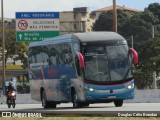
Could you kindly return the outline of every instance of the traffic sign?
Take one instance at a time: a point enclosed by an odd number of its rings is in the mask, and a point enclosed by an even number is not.
[[[17,42],[28,42],[39,41],[43,40],[47,38],[58,36],[60,35],[59,29],[60,31],[59,22],[59,12],[16,12],[16,38]]]
[[[18,23],[18,27],[20,30],[24,30],[28,28],[28,22],[25,20],[20,20]]]
[[[41,41],[46,39],[49,38],[57,36],[59,36],[59,31],[36,31],[32,32],[34,31],[30,31],[22,32],[18,31],[17,33],[16,31],[16,38],[17,42],[28,42]]]
[[[16,30],[19,31],[59,31],[59,19],[26,19],[28,20],[24,19],[26,20],[22,19],[17,19],[16,22]]]
[[[36,18],[40,19],[47,18],[45,19],[50,18],[59,18],[59,12],[16,12],[16,18],[19,19],[23,19],[21,18],[26,19],[38,19]]]

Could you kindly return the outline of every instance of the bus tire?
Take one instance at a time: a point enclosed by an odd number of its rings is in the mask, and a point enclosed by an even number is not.
[[[123,100],[118,100],[114,101],[114,103],[115,107],[121,107],[123,104]]]
[[[56,106],[57,104],[53,102],[50,102],[49,104],[50,108],[56,108]]]
[[[77,108],[81,107],[79,103],[78,102],[78,98],[76,92],[74,91],[72,98],[73,96],[73,108]]]
[[[49,108],[49,104],[47,100],[46,93],[44,90],[42,93],[42,106],[45,108]]]
[[[89,103],[85,103],[81,104],[82,106],[83,107],[89,107]]]

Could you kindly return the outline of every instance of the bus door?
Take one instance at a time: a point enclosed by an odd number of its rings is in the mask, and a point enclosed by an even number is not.
[[[73,56],[71,48],[71,45],[66,43],[65,43],[60,47],[62,47],[61,50],[62,48],[60,55],[61,62],[61,66],[60,69],[61,67],[60,73],[61,71],[61,75],[60,90],[62,95],[62,99],[65,100],[70,100],[70,96],[71,92],[70,94],[71,79],[75,78],[75,69],[73,65]]]

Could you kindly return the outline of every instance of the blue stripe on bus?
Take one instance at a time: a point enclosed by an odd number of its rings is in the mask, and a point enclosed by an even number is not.
[[[38,80],[42,80],[42,79],[46,80],[61,79],[62,79],[63,76],[70,78],[76,78],[76,71],[73,67],[64,65],[54,66],[50,66],[50,67],[46,65],[42,67],[44,69],[39,69],[39,67],[34,67],[30,68],[33,70],[31,70],[33,75],[31,77],[33,78],[30,80],[34,80],[34,79]]]

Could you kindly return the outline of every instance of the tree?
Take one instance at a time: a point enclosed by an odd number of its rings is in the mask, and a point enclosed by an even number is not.
[[[153,13],[149,11],[146,10],[146,11],[138,13],[132,16],[132,18],[128,21],[126,23],[123,27],[122,32],[124,36],[129,36],[133,35],[134,37],[134,47],[138,53],[139,55],[139,62],[135,69],[135,84],[137,87],[138,88],[144,89],[145,88],[151,88],[153,81],[153,72],[155,71],[159,72],[159,68],[155,67],[155,64],[159,64],[160,59],[158,51],[159,52],[160,41],[159,38],[152,38],[152,27],[159,21],[157,17],[153,15]]]
[[[149,10],[151,12],[156,16],[157,16],[159,20],[160,20],[160,3],[153,3],[149,4],[150,5],[146,8],[145,9],[145,10]],[[160,23],[160,21],[159,22],[157,23]]]
[[[94,25],[93,26],[93,30],[96,31],[113,31],[113,11],[109,11],[105,12],[102,12],[99,17],[96,21]],[[117,25],[118,29],[118,32],[121,32],[122,27],[125,23],[125,22],[129,20],[131,16],[130,14],[122,10],[117,10],[118,20],[118,27]]]
[[[136,88],[141,89],[143,89],[152,88],[153,78],[153,73],[149,71],[148,67],[147,69],[139,67],[137,68],[136,69],[134,73],[135,84]]]
[[[154,3],[150,4],[146,9],[145,7],[145,11],[149,11],[153,13],[151,14],[155,14],[153,15],[158,18],[159,22],[158,20],[154,25],[155,31],[155,35],[160,37],[160,3]]]
[[[6,57],[7,58],[12,58],[15,60],[13,61],[20,60],[21,60],[23,64],[23,66],[21,67],[26,68],[27,66],[27,58],[28,60],[27,56],[28,52],[28,48],[26,47],[28,47],[28,43],[22,43],[16,42],[16,36],[15,31],[10,31],[6,33],[5,38],[5,49],[7,50]]]
[[[153,72],[159,73],[160,72],[160,68],[156,66],[160,66],[160,38],[151,38],[144,43],[146,44],[143,44],[141,52],[139,54],[139,62],[137,67],[136,65],[135,74],[135,83],[138,89],[139,88],[144,89],[144,88],[148,88],[149,87],[150,89],[153,81]]]
[[[137,13],[132,16],[122,27],[121,32],[122,36],[127,37],[133,35],[134,37],[134,48],[140,53],[142,49],[141,49],[148,39],[152,37],[152,27],[158,20],[158,18],[153,15],[150,11],[146,11],[138,13]]]
[[[159,71],[159,68],[155,66],[158,65],[160,65],[160,55],[159,57],[160,50],[159,45],[160,47],[160,38],[152,38],[152,26],[159,22],[159,21],[158,17],[154,15],[151,11],[147,10],[143,11],[145,12],[139,12],[132,15],[129,15],[123,11],[119,12],[118,13],[118,33],[125,37],[130,37],[132,34],[134,38],[134,47],[138,53],[139,55],[139,63],[135,68],[134,73],[135,71],[135,81],[137,88],[139,88],[143,89],[149,87],[151,87],[153,80],[153,71]],[[96,22],[93,28],[95,31],[101,31],[105,30],[110,31],[112,30],[113,22],[113,13],[111,10],[110,12],[102,13],[99,18]]]
[[[158,18],[153,15],[150,11],[145,11],[143,12],[137,13],[132,16],[131,19],[130,19],[126,22],[122,28],[123,28],[122,30],[124,34],[125,36],[125,34],[128,35],[133,35],[137,37],[139,39],[147,40],[145,39],[152,36],[151,35],[152,25],[156,24],[158,22]],[[147,36],[145,35],[149,34],[149,36]],[[144,39],[143,37],[144,35]],[[147,31],[147,34],[146,33]]]

